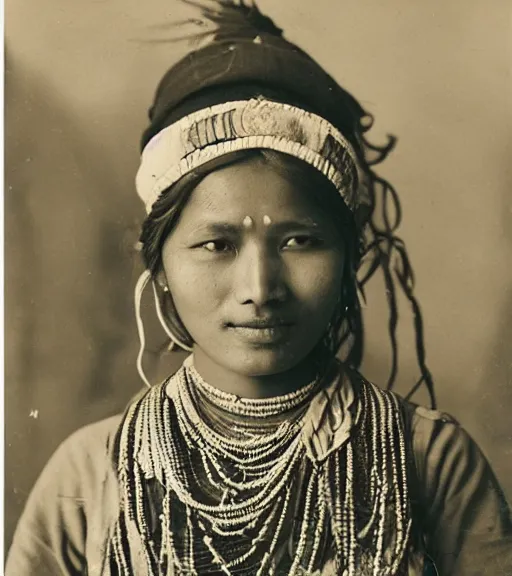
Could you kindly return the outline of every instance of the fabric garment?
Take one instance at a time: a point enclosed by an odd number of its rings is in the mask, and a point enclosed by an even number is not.
[[[408,559],[408,576],[435,575],[458,576],[503,575],[512,574],[512,528],[509,510],[498,484],[486,460],[474,442],[458,423],[447,415],[416,406],[397,398],[405,419],[405,428],[414,471],[409,477],[414,532],[413,547]],[[123,416],[116,416],[79,430],[61,445],[45,468],[28,500],[24,513],[19,523],[8,559],[6,571],[7,576],[112,576],[106,560],[108,539],[119,514],[119,484],[113,461],[113,449]],[[324,450],[322,437],[339,451],[345,449],[329,418],[322,418],[320,430],[313,426],[317,452]],[[332,564],[325,567],[321,574],[327,576],[337,574]],[[359,402],[359,398],[346,394],[339,397],[344,402]],[[132,567],[134,576],[144,573]],[[361,386],[372,386],[361,379]]]

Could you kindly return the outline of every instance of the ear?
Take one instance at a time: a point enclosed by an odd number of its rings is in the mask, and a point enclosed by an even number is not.
[[[155,275],[155,280],[158,285],[164,292],[168,292],[168,285],[167,280],[165,274],[163,270],[162,270]]]

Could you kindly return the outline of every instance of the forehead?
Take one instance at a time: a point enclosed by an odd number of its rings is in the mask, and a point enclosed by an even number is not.
[[[258,158],[251,159],[227,166],[208,174],[195,188],[181,218],[185,220],[221,217],[225,220],[242,220],[247,216],[254,218],[270,217],[274,220],[309,216],[321,221],[327,217],[320,207],[318,194],[325,193],[325,190],[315,190],[308,186],[305,178],[304,186],[292,181],[284,172]]]

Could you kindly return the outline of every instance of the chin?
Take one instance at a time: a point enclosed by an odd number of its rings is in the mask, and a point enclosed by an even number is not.
[[[244,376],[253,377],[269,376],[285,372],[294,368],[306,359],[309,353],[295,354],[289,350],[283,349],[256,348],[248,351],[232,352],[226,360],[225,363],[230,370]]]

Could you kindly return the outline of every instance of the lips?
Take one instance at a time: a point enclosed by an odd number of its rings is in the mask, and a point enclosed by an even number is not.
[[[294,323],[279,319],[270,319],[254,319],[246,321],[226,324],[227,329],[234,333],[237,337],[250,344],[270,345],[279,343],[288,337]]]
[[[231,322],[227,324],[228,327],[262,329],[273,328],[282,326],[291,325],[292,323],[281,319],[267,318],[269,319],[261,318],[258,318],[250,320],[241,322]]]

